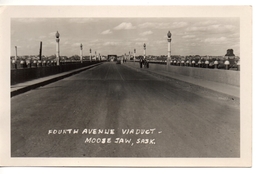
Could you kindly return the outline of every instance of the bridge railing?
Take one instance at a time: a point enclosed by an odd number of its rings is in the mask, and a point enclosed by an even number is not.
[[[57,62],[54,60],[26,60],[22,59],[20,60],[16,60],[18,61],[11,60],[10,65],[11,70],[18,69],[35,68],[44,67],[48,67],[57,66]],[[81,61],[79,60],[62,60],[61,62],[60,60],[60,65],[64,65],[73,64],[81,63]],[[83,63],[88,62],[90,62],[89,60],[83,60]],[[91,62],[97,62],[96,61],[96,60],[92,60]]]
[[[12,85],[39,78],[64,72],[80,68],[91,65],[96,64],[102,62],[100,61],[84,61],[83,63],[77,62],[60,62],[62,63],[58,66],[54,64],[43,64],[39,66],[28,66],[28,63],[27,65],[23,67],[15,68],[11,69],[11,85]]]
[[[231,59],[226,62],[226,60],[215,60],[211,61],[203,60],[199,61],[199,60],[178,60],[172,60],[170,64],[172,66],[190,67],[202,68],[215,69],[231,70],[240,71],[240,63]],[[168,63],[164,60],[148,60],[149,63],[156,64],[160,64],[165,65]],[[139,60],[136,60],[136,62],[139,62]],[[132,59],[131,62],[133,61]]]
[[[225,84],[238,87],[240,86],[240,71],[234,70],[226,70],[218,69],[193,67],[178,66],[174,65],[169,66],[169,68],[166,68],[166,62],[160,63],[162,62],[150,62],[149,69],[149,71],[157,73],[167,74],[168,75],[174,77],[177,75],[180,75],[190,77],[195,79],[200,79],[208,81],[216,82],[218,83]],[[131,63],[125,63],[129,66],[132,66],[136,68],[139,68],[139,62],[134,63],[132,60]]]

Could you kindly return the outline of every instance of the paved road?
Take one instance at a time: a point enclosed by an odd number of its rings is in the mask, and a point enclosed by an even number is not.
[[[45,86],[11,98],[11,156],[16,157],[115,157],[240,157],[240,113],[239,104],[231,100],[201,91],[192,90],[188,84],[183,84],[173,80],[169,80],[147,74],[141,70],[135,70],[123,65],[118,65],[113,62],[108,62],[94,68]]]

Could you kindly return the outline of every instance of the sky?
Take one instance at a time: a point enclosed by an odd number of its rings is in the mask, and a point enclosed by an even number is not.
[[[80,55],[80,45],[82,42],[83,48],[83,55],[90,55],[90,48],[92,51],[92,55],[95,51],[103,55],[113,54],[122,55],[132,53],[136,48],[136,55],[143,55],[143,44],[146,43],[146,55],[167,55],[168,46],[167,35],[168,31],[172,33],[171,50],[171,54],[184,56],[191,55],[198,55],[221,56],[225,55],[228,49],[233,49],[236,56],[240,56],[240,25],[239,18],[12,18],[11,23],[11,56],[15,56],[15,46],[17,46],[17,52],[18,56],[27,55],[39,55],[40,41],[42,41],[42,54],[46,56],[54,55],[56,52],[56,41],[55,35],[57,31],[60,33],[60,55],[65,56]]]

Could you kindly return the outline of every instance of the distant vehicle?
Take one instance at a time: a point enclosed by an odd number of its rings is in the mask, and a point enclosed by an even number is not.
[[[117,58],[117,60],[116,64],[121,64],[121,58]]]

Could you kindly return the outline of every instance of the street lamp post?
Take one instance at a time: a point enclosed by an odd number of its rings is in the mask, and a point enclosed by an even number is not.
[[[134,49],[134,63],[135,61],[135,57],[136,49]]]
[[[146,57],[146,46],[145,42],[143,46],[144,48],[144,60]]]
[[[167,36],[168,36],[167,41],[168,39],[168,51],[167,64],[167,70],[168,72],[171,57],[171,35],[170,31],[168,31]]]
[[[15,46],[15,61],[17,61],[17,46]]]
[[[95,61],[97,61],[97,57],[96,52],[95,50]]]
[[[91,50],[90,48],[90,63],[92,61],[92,57]]]
[[[82,64],[83,62],[83,46],[81,42],[80,47],[80,60]]]
[[[57,30],[56,35],[56,57],[58,67],[60,64],[60,51],[59,44],[60,38],[59,40],[60,35]]]
[[[39,56],[39,60],[43,59],[42,58],[42,42],[41,40],[40,45]]]

